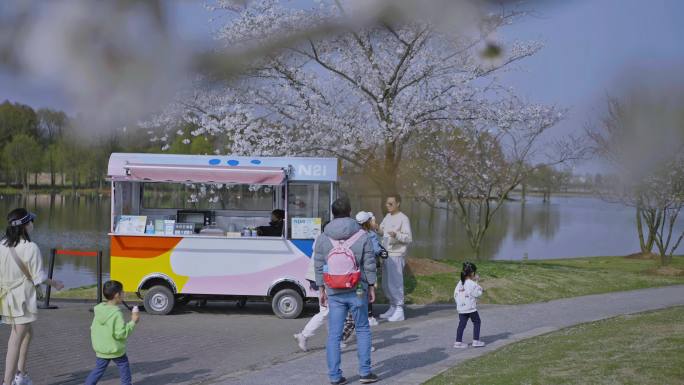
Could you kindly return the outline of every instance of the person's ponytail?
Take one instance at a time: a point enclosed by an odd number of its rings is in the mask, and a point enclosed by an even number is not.
[[[476,271],[476,269],[475,265],[470,262],[464,262],[461,274],[461,282],[464,286],[466,278]]]

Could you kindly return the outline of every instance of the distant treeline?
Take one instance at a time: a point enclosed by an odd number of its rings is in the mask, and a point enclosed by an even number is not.
[[[77,117],[70,117],[65,112],[44,108],[34,110],[31,106],[5,101],[0,106],[0,185],[19,188],[25,191],[36,188],[61,189],[104,188],[108,160],[111,152],[162,152],[162,143],[155,139],[158,134],[137,127],[133,129],[117,128],[105,133],[88,132],[88,124]],[[543,193],[546,199],[553,192],[591,192],[594,185],[601,185],[605,177],[600,174],[573,175],[570,171],[557,170],[549,167],[540,167],[518,190],[524,189],[529,192]],[[208,137],[190,139],[190,132],[196,128],[189,124],[176,129],[177,133],[170,142],[164,142],[163,152],[182,154],[213,154],[217,148],[225,149],[226,138]]]
[[[147,131],[142,129],[113,128],[107,133],[88,132],[88,123],[77,117],[68,116],[65,112],[44,108],[35,110],[31,106],[6,101],[0,104],[0,185],[19,188],[26,192],[35,187],[54,189],[104,188],[108,159],[112,152],[161,152],[160,143],[152,141]],[[175,140],[169,143],[164,152],[196,154],[213,153],[216,144],[212,137],[188,142],[183,140],[185,135],[177,135]],[[193,127],[188,126],[178,128],[189,135]]]

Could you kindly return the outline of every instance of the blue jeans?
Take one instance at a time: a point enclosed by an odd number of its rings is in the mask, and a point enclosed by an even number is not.
[[[329,331],[326,349],[330,381],[336,382],[342,377],[342,372],[340,368],[341,359],[340,342],[342,338],[344,324],[348,313],[351,312],[356,326],[357,346],[357,352],[359,364],[359,373],[362,377],[371,373],[371,333],[368,321],[368,295],[366,291],[360,299],[354,291],[342,293],[328,296],[329,307],[328,322],[328,327]]]
[[[124,355],[120,357],[112,359],[97,358],[96,365],[87,378],[85,384],[88,385],[95,385],[101,378],[104,374],[107,367],[111,361],[114,361],[118,368],[120,375],[121,385],[131,385],[132,381],[129,363],[127,355]]]

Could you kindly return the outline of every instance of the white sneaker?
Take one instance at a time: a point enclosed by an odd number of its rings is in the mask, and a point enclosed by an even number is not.
[[[469,347],[467,346],[469,345],[462,342],[455,342],[453,345],[454,348],[461,349]]]
[[[378,325],[379,324],[375,317],[369,317],[368,322],[369,320],[369,326],[373,327]]]
[[[472,346],[475,347],[484,347],[486,344],[483,342],[478,340],[474,340],[472,343]]]
[[[402,307],[398,306],[395,311],[393,315],[387,320],[390,322],[394,322],[403,321],[405,320],[404,311]]]
[[[297,341],[298,345],[301,350],[306,352],[307,351],[307,347],[306,343],[307,337],[303,335],[300,333],[296,334],[293,335],[293,336]]]
[[[396,306],[392,305],[386,312],[380,315],[380,318],[383,319],[387,319],[391,317],[394,313],[396,310]]]
[[[19,373],[15,375],[15,377],[14,381],[15,385],[33,385],[32,381],[27,374],[19,374]]]

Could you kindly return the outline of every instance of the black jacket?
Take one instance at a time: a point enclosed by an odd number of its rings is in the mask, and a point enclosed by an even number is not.
[[[257,227],[257,231],[258,235],[265,236],[275,236],[279,237],[282,236],[283,232],[284,221],[277,221],[275,222],[269,222],[269,226],[261,226]]]

